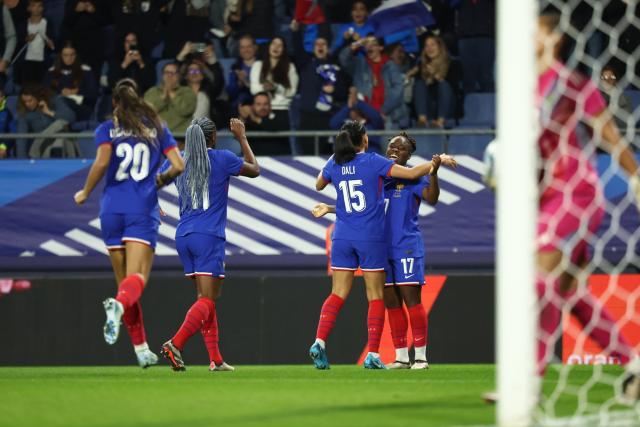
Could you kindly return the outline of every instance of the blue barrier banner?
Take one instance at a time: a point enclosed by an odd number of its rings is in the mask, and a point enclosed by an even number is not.
[[[16,161],[0,161],[0,176],[2,184],[0,197],[0,271],[65,270],[94,270],[111,268],[101,236],[98,215],[101,188],[97,188],[84,206],[76,206],[72,196],[84,183],[90,163],[82,160],[58,160]],[[322,192],[315,192],[315,179],[327,158],[307,156],[303,157],[259,157],[262,175],[256,179],[233,178],[230,185],[227,238],[227,263],[229,268],[290,269],[326,269],[325,244],[326,228],[332,223],[333,217],[314,219],[309,212],[316,202],[335,203],[335,191],[331,186]],[[423,203],[420,210],[420,221],[425,243],[427,267],[470,269],[494,267],[494,194],[480,181],[484,166],[476,157],[457,155],[459,166],[455,171],[441,167],[439,174],[441,189],[440,201],[435,208]],[[160,269],[181,269],[173,239],[178,218],[176,190],[172,185],[160,191],[160,205],[164,212],[154,266]],[[617,203],[627,197],[626,180],[615,177],[606,187],[607,198]],[[631,234],[638,229],[638,215],[633,204],[629,202],[620,217],[620,225]],[[621,257],[627,249],[627,243],[616,235],[606,241],[605,256],[612,259]],[[609,163],[607,155],[598,160],[599,170],[604,171]],[[409,162],[414,164],[426,159],[415,156]],[[602,230],[609,228],[610,221],[607,217]]]

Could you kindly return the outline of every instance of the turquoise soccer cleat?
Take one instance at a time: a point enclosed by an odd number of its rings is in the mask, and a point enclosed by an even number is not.
[[[387,369],[387,368],[378,356],[376,356],[372,353],[368,353],[363,365],[365,369]]]
[[[106,319],[103,331],[104,338],[108,345],[112,345],[117,342],[119,335],[121,322],[121,318],[124,312],[124,309],[121,303],[111,297],[102,302],[105,311]]]
[[[315,343],[310,347],[309,354],[313,361],[315,368],[321,370],[325,370],[330,369],[330,366],[327,357],[325,349],[322,348],[319,343]]]

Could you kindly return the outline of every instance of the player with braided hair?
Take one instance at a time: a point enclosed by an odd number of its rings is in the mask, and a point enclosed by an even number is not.
[[[216,125],[208,118],[194,119],[187,130],[184,154],[186,172],[175,181],[179,195],[180,219],[176,232],[176,247],[183,264],[186,276],[195,280],[197,292],[197,300],[188,311],[183,323],[175,335],[162,346],[161,352],[176,372],[185,370],[182,352],[187,341],[198,329],[202,333],[210,359],[210,371],[234,371],[233,367],[225,363],[219,351],[217,318],[215,300],[220,296],[224,277],[225,234],[227,211],[229,178],[233,176],[257,177],[260,173],[259,166],[246,138],[244,125],[239,119],[230,119],[230,129],[240,144],[244,160],[227,150],[215,150],[216,138]]]

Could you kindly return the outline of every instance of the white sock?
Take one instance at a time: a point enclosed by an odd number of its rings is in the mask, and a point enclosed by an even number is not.
[[[322,349],[325,349],[325,341],[321,339],[317,338],[316,337],[315,343],[319,344]]]
[[[426,346],[421,346],[423,347],[415,347],[415,355],[414,360],[417,360],[426,361]]]
[[[408,349],[409,348],[406,347],[402,348],[396,348],[395,351],[396,355],[395,360],[399,362],[408,363],[409,361],[409,356]]]
[[[136,352],[140,352],[144,351],[149,350],[149,348],[147,342],[145,342],[143,343],[138,345],[134,345],[134,351]]]

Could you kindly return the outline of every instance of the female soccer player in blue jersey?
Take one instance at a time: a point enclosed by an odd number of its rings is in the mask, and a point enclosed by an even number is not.
[[[429,162],[410,168],[399,165],[375,153],[367,153],[368,139],[365,129],[360,123],[352,121],[344,124],[334,143],[334,154],[317,177],[316,187],[319,192],[332,182],[338,194],[336,206],[337,217],[332,240],[331,260],[332,278],[332,293],[325,301],[322,308],[315,341],[309,350],[316,369],[329,369],[325,348],[325,344],[339,312],[352,287],[354,273],[359,266],[363,270],[369,304],[368,317],[368,353],[363,366],[368,369],[386,369],[378,354],[379,345],[384,323],[384,310],[383,293],[387,260],[387,245],[385,239],[385,213],[383,187],[383,179],[387,177],[415,180],[431,172],[434,166]]]
[[[75,202],[80,205],[84,203],[100,180],[106,175],[106,182],[101,200],[100,217],[102,235],[107,247],[116,279],[119,284],[117,297],[106,299],[103,303],[106,314],[106,322],[103,329],[105,341],[113,345],[118,339],[122,317],[129,331],[139,363],[144,368],[157,362],[157,356],[149,350],[146,341],[139,300],[150,273],[159,224],[159,213],[157,188],[179,175],[184,170],[184,164],[171,133],[162,123],[155,110],[138,95],[136,83],[128,78],[117,83],[113,92],[113,118],[99,125],[96,131],[97,154],[83,188],[74,195]],[[156,175],[161,164],[163,153],[169,160],[172,166],[161,175]]]
[[[230,129],[240,144],[244,160],[227,150],[214,150],[216,139],[216,129],[214,123],[207,118],[200,118],[193,121],[187,131],[184,157],[186,166],[184,174],[175,181],[179,193],[180,219],[176,232],[176,246],[184,267],[185,275],[196,280],[197,300],[187,312],[184,322],[172,339],[162,346],[162,353],[169,361],[175,371],[185,370],[182,354],[186,341],[199,329],[202,333],[210,358],[210,371],[231,371],[235,369],[224,362],[218,347],[218,330],[215,301],[220,295],[224,277],[225,233],[227,214],[228,190],[230,177],[240,175],[252,178],[259,176],[259,166],[246,138],[244,125],[239,119],[230,119]]]

